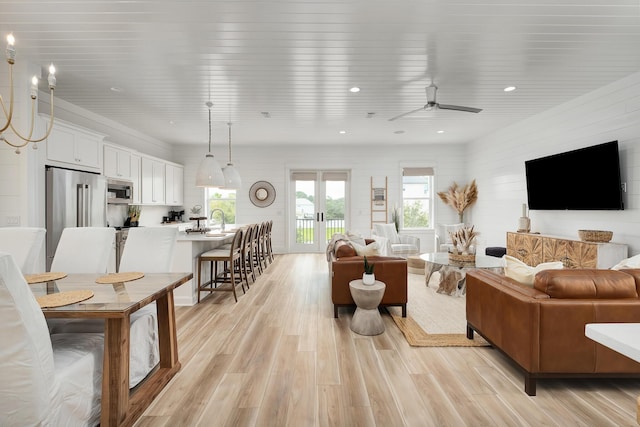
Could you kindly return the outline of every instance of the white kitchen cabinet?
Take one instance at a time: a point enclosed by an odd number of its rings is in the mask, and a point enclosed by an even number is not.
[[[135,154],[131,154],[131,160],[130,164],[131,168],[130,180],[132,181],[133,185],[133,191],[132,204],[142,204],[141,193],[141,157]]]
[[[131,171],[132,155],[131,151],[108,145],[104,145],[104,175],[113,178],[130,180],[132,173]]]
[[[168,164],[167,162],[166,167],[166,178],[165,201],[166,205],[175,206],[181,206],[183,203],[183,167],[178,165]]]
[[[141,157],[141,200],[142,204],[146,204],[165,205],[165,177],[166,163],[162,161],[147,157]]]
[[[66,122],[56,119],[52,130],[46,142],[47,164],[65,167],[96,172],[102,172],[102,142],[105,136],[100,134],[94,133]]]

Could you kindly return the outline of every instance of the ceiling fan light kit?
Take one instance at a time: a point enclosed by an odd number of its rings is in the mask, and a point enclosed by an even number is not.
[[[225,177],[221,168],[211,152],[211,109],[213,105],[209,100],[206,104],[208,108],[209,120],[209,150],[205,157],[201,162],[196,173],[196,187],[217,188],[224,187]]]
[[[438,87],[432,83],[425,88],[427,100],[427,102],[424,106],[408,112],[399,115],[389,119],[389,121],[393,121],[420,111],[447,110],[451,110],[475,113],[480,113],[482,109],[472,107],[444,104],[440,104],[436,102],[436,96]]]

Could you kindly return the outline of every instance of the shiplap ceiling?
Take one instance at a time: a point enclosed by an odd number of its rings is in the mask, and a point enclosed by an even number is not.
[[[168,143],[206,143],[208,133],[206,100],[213,101],[214,141],[226,142],[226,121],[233,121],[233,144],[399,144],[464,143],[593,90],[640,70],[640,2],[636,0],[483,0],[363,0],[198,1],[0,0],[0,35],[14,32],[19,60],[45,65],[53,60],[58,70],[56,96]],[[439,86],[438,102],[483,108],[479,114],[443,110],[423,112],[390,123],[388,119],[426,103],[425,87],[432,81]],[[515,85],[518,90],[505,94],[503,87]],[[359,93],[348,92],[353,85],[362,88]]]

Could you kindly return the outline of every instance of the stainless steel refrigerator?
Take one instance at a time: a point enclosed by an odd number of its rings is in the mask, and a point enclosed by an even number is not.
[[[101,175],[85,172],[52,167],[47,167],[46,172],[46,238],[47,271],[49,271],[62,231],[67,227],[102,227],[107,226],[106,206],[106,179]]]

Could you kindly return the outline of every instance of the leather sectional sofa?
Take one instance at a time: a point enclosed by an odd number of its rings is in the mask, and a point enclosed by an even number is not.
[[[329,256],[329,268],[332,287],[332,300],[334,307],[334,317],[338,318],[338,308],[342,306],[355,306],[349,287],[349,282],[356,279],[361,279],[364,272],[364,265],[363,256],[357,256],[355,249],[348,242],[340,240],[336,242]],[[407,260],[399,257],[375,256],[367,256],[367,260],[375,265],[374,272],[376,279],[385,283],[386,287],[380,306],[402,306],[402,316],[406,318],[407,290]]]
[[[565,377],[640,377],[640,364],[585,337],[585,324],[592,323],[640,322],[640,270],[622,270],[571,269],[567,270],[545,270],[536,275],[533,289],[503,275],[484,270],[473,270],[466,275],[467,292],[466,299],[467,337],[471,339],[475,331],[510,358],[525,372],[525,392],[533,397],[536,393],[536,380],[540,378]]]

